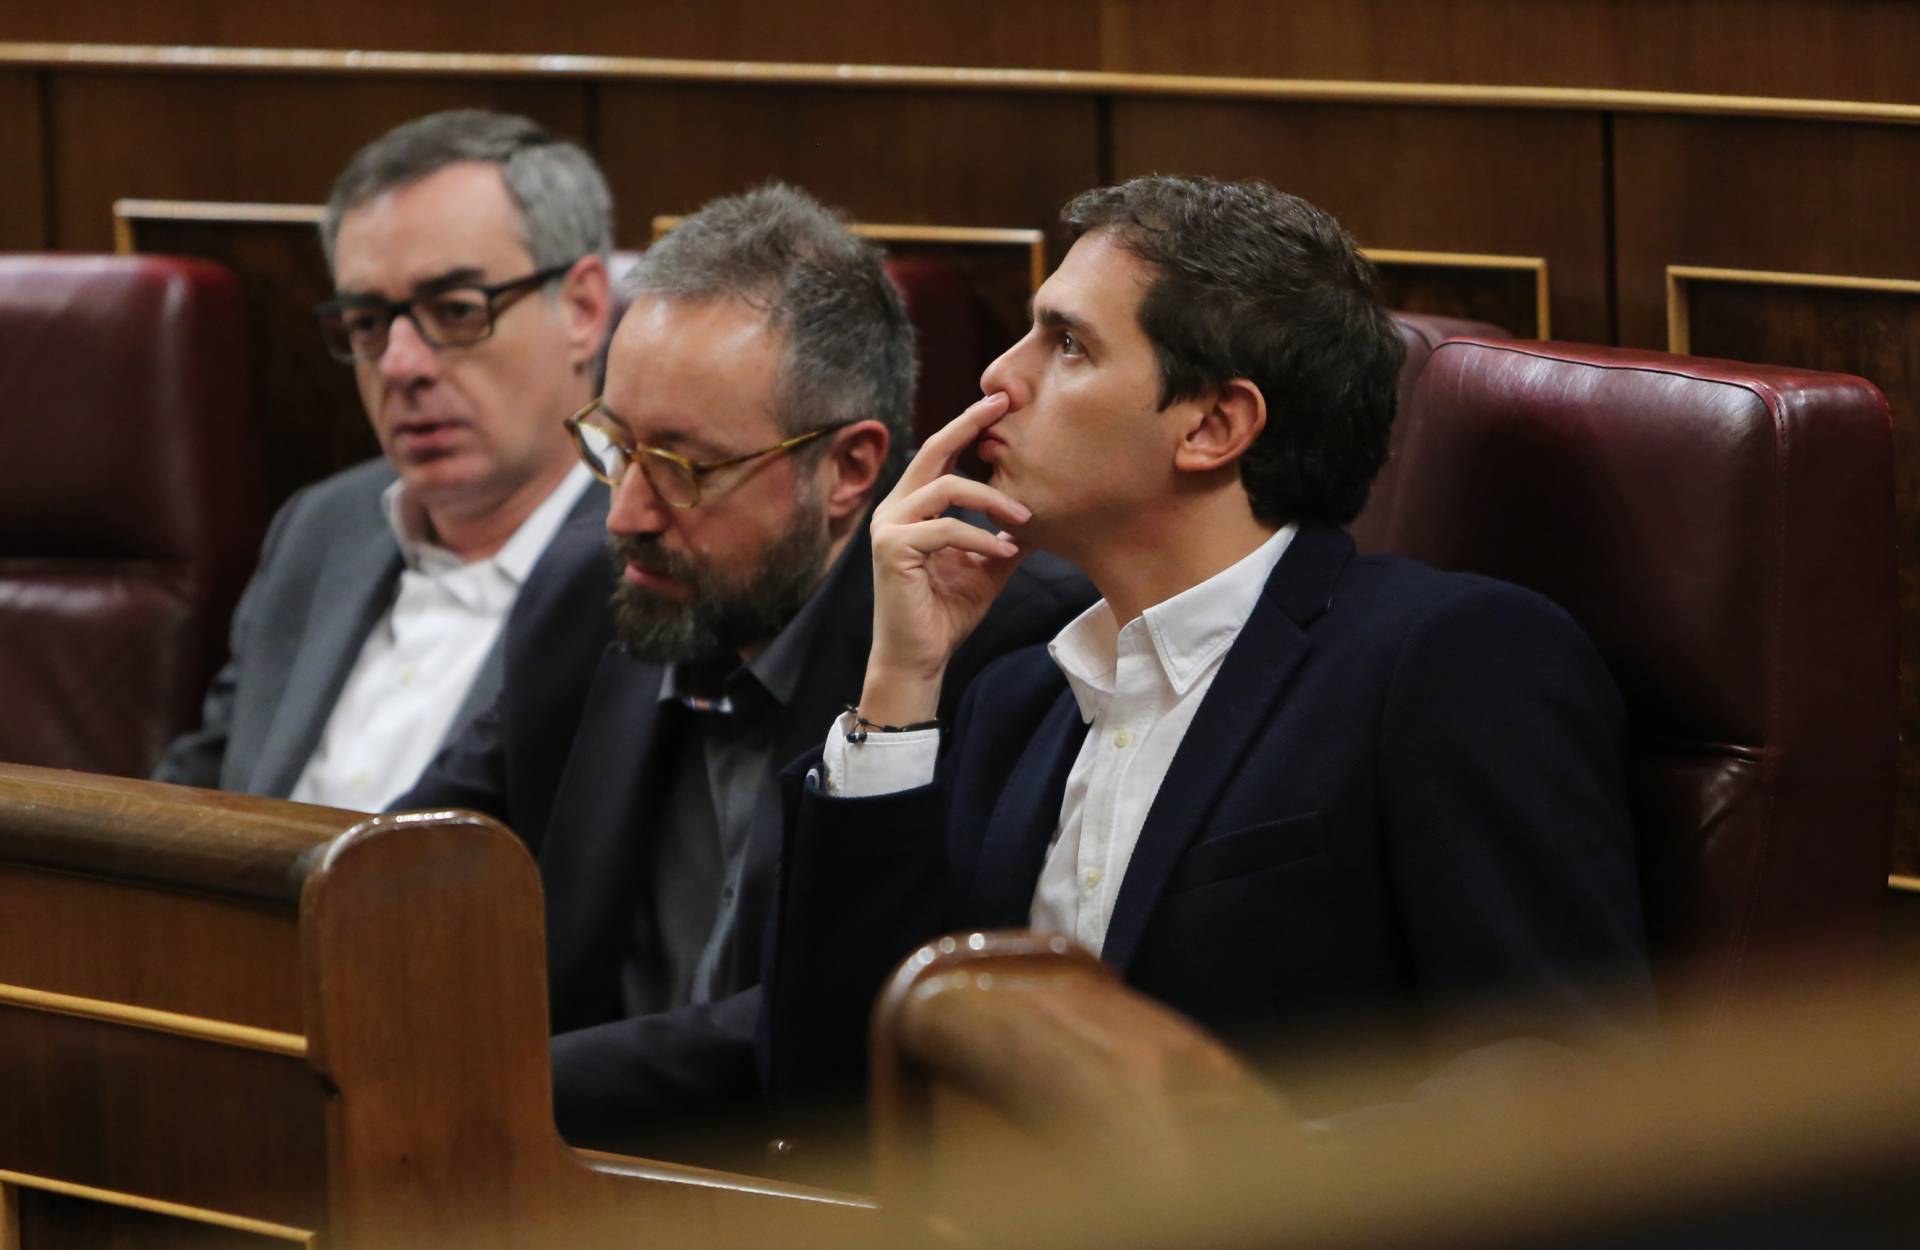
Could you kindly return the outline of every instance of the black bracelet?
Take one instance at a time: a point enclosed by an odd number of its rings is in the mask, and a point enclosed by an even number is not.
[[[854,718],[854,728],[846,734],[846,740],[852,744],[864,743],[870,732],[899,733],[939,728],[938,719],[903,725],[890,725],[873,722],[862,715],[857,705],[847,705],[845,710]]]

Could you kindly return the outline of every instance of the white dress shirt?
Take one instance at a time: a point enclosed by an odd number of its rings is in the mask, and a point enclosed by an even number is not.
[[[289,796],[296,801],[377,812],[410,788],[441,746],[493,646],[523,582],[587,486],[590,474],[577,464],[493,556],[470,562],[423,538],[424,520],[404,497],[402,482],[396,481],[381,497],[404,561],[393,604],[369,633],[332,709],[315,750]]]
[[[1097,954],[1101,951],[1124,876],[1148,812],[1198,708],[1297,528],[1289,524],[1231,567],[1144,612],[1121,628],[1103,599],[1067,625],[1048,646],[1051,657],[1066,677],[1088,731],[1067,779],[1058,822],[1032,901],[1030,923],[1035,929],[1068,935]],[[861,745],[846,741],[852,714],[843,714],[830,729],[824,757],[829,793],[852,797],[879,795],[928,783],[934,775],[939,731],[869,735]]]

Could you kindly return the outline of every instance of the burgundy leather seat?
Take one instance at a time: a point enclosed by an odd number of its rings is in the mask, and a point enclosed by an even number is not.
[[[200,722],[199,702],[225,652],[229,613],[257,557],[263,523],[259,455],[252,417],[241,293],[232,273],[209,262],[166,258],[15,255],[0,261],[0,567],[0,760],[139,775],[147,772],[170,737]]]
[[[1866,965],[1884,891],[1895,782],[1897,627],[1890,420],[1884,397],[1861,378],[1579,345],[1455,340],[1437,347],[1420,375],[1404,436],[1389,548],[1442,567],[1482,572],[1541,590],[1579,618],[1609,663],[1628,703],[1633,729],[1634,788],[1650,923],[1663,991],[1702,990],[1716,1003],[1759,984],[1763,968],[1832,978]]]
[[[1507,338],[1509,331],[1489,323],[1393,310],[1389,314],[1400,332],[1406,352],[1399,375],[1397,416],[1390,434],[1388,461],[1374,480],[1364,509],[1347,528],[1362,551],[1384,550],[1391,525],[1400,468],[1400,449],[1407,429],[1414,388],[1435,348],[1444,340],[1455,337]]]

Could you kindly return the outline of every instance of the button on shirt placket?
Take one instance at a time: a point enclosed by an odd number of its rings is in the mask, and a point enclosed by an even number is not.
[[[1134,747],[1141,732],[1152,723],[1164,680],[1156,653],[1143,621],[1136,620],[1119,632],[1113,690],[1090,730],[1098,744],[1090,770],[1077,861],[1078,896],[1073,937],[1097,951],[1110,921],[1113,901],[1123,875],[1124,864],[1115,864],[1115,852],[1122,835],[1121,816],[1135,805],[1128,801],[1128,773],[1139,753]]]

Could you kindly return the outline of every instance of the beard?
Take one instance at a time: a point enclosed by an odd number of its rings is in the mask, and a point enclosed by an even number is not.
[[[631,563],[692,588],[687,601],[669,599],[620,579],[613,595],[616,634],[634,657],[662,665],[736,659],[741,648],[767,643],[796,615],[823,576],[830,540],[825,530],[823,502],[815,498],[798,498],[782,535],[740,576],[732,577],[662,547],[657,536],[609,538],[609,552],[617,571]]]

